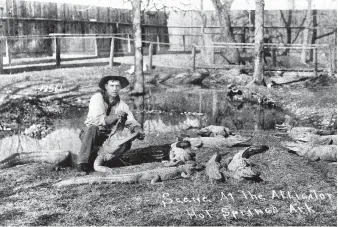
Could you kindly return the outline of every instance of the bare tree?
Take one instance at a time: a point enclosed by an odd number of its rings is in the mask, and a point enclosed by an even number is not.
[[[223,36],[224,41],[229,43],[233,43],[235,42],[234,35],[231,28],[231,24],[230,9],[231,5],[234,0],[223,0],[223,4],[220,0],[211,0],[216,10],[217,15],[219,20],[221,32]],[[237,49],[228,49],[227,52],[226,61],[227,59],[228,63],[234,64],[238,64],[240,63],[240,59],[239,50]]]
[[[312,10],[312,24],[313,30],[312,30],[313,32],[312,33],[311,44],[315,44],[317,39],[317,28],[318,24],[317,19],[317,10]],[[310,52],[310,59],[308,60],[313,61],[314,59],[315,58],[313,49],[311,49]]]
[[[283,22],[284,22],[287,33],[287,39],[286,43],[289,44],[291,44],[292,40],[291,42],[292,31],[291,29],[292,19],[292,15],[293,11],[292,10],[288,10],[287,13],[287,18],[285,15],[283,11],[281,9],[280,12]],[[287,55],[289,51],[289,49],[285,49],[285,51],[281,54],[283,55]]]
[[[134,0],[132,4],[133,8],[133,29],[134,33],[135,51],[134,58],[135,70],[134,74],[135,78],[134,88],[133,86],[132,94],[137,95],[145,94],[144,93],[144,85],[143,64],[143,54],[142,45],[141,24],[141,0]]]
[[[255,58],[254,73],[253,75],[255,84],[260,85],[263,83],[264,65],[263,66],[264,50],[264,0],[255,0],[256,5],[255,16]]]
[[[307,0],[307,10],[306,17],[305,28],[303,32],[303,42],[301,55],[301,59],[302,63],[306,64],[307,62],[307,52],[306,45],[307,45],[309,41],[309,37],[310,29],[312,22],[311,1],[312,2],[311,0]]]

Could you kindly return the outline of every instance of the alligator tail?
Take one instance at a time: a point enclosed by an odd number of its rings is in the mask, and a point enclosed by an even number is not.
[[[70,162],[71,155],[69,151],[64,151],[57,150],[59,151],[41,152],[35,152],[15,153],[13,154],[1,161],[0,162],[0,169],[8,168],[17,165],[31,163],[49,163],[57,165],[62,165],[69,164]]]
[[[55,187],[62,187],[74,185],[89,184],[97,184],[106,183],[110,184],[115,183],[138,183],[140,178],[139,174],[118,174],[120,175],[104,176],[100,176],[102,177],[96,176],[87,176],[79,177],[63,180],[54,184]]]

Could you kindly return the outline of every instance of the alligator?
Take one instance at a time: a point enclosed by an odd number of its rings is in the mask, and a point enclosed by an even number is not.
[[[282,146],[292,152],[295,153],[300,156],[308,158],[311,161],[320,161],[318,160],[337,162],[337,144],[319,145],[308,143],[294,142],[284,141],[286,142],[282,142]]]
[[[165,166],[175,166],[187,163],[192,162],[194,161],[194,157],[195,155],[192,151],[191,143],[188,141],[183,140],[183,141],[176,142],[172,144],[171,143],[171,148],[169,154],[169,162],[165,163]]]
[[[126,137],[122,137],[121,135],[123,130],[125,126],[125,120],[121,119],[116,123],[115,127],[111,132],[108,137],[99,149],[98,154],[94,162],[94,170],[100,172],[111,172],[112,170],[111,168],[104,166],[105,164],[114,160],[115,160],[123,155],[126,151],[130,150],[131,146],[131,142],[136,139],[139,135],[139,133],[133,133],[130,135]]]
[[[318,161],[320,160],[337,162],[337,135],[332,135],[333,132],[325,130],[322,130],[311,127],[296,127],[291,129],[288,133],[293,140],[294,141],[285,141],[280,144],[289,151],[293,152],[300,156],[306,157],[311,161]]]
[[[238,152],[232,157],[225,159],[225,162],[220,163],[222,157],[217,153],[213,155],[206,165],[206,174],[211,181],[217,181],[224,180],[225,176],[233,178],[240,180],[246,179],[255,180],[259,180],[260,173],[254,166],[250,161],[249,158],[254,155],[267,151],[270,147],[263,145],[254,145]],[[225,167],[225,170],[221,171],[222,167]],[[228,154],[229,152],[225,153]]]
[[[151,182],[151,184],[155,184],[156,182],[163,181],[180,178],[188,178],[196,171],[202,170],[204,168],[202,165],[195,163],[189,163],[175,167],[161,167],[153,169],[131,173],[119,174],[111,174],[107,173],[106,175],[100,177],[91,175],[74,178],[69,179],[58,182],[53,186],[60,187],[73,185],[103,183],[134,183]]]
[[[244,150],[238,152],[231,158],[226,160],[228,164],[227,167],[228,172],[226,172],[228,175],[236,179],[258,179],[261,173],[258,171],[250,161],[249,158],[254,155],[265,152],[269,149],[269,147],[264,145],[258,145],[254,146],[251,146]]]
[[[0,169],[7,168],[17,165],[31,163],[36,162],[49,163],[54,164],[56,169],[61,166],[71,165],[71,154],[69,151],[59,150],[52,150],[47,152],[42,151],[36,152],[29,152],[15,153],[4,159],[4,160],[0,161]]]

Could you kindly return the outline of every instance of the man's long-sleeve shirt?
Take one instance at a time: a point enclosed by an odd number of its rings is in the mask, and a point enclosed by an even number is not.
[[[99,129],[109,129],[109,126],[106,124],[105,119],[106,115],[107,117],[108,104],[105,102],[101,93],[97,93],[92,96],[92,97],[90,101],[89,108],[89,110],[85,124],[88,127],[93,126],[91,125],[99,126]],[[111,112],[112,110],[114,114],[116,114],[121,111],[123,111],[127,113],[127,120],[125,125],[128,129],[132,129],[136,126],[140,126],[140,125],[135,119],[127,104],[124,101],[120,100],[117,104],[111,107]]]

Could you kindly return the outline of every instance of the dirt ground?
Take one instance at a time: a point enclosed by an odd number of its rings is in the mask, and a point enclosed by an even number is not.
[[[47,164],[28,164],[11,167],[0,172],[0,225],[150,225],[228,225],[245,226],[262,225],[335,226],[337,221],[337,164],[322,161],[310,162],[304,158],[287,152],[279,143],[287,138],[278,136],[272,130],[255,134],[252,144],[263,144],[269,146],[269,151],[252,157],[252,162],[256,164],[262,173],[262,182],[228,180],[217,184],[209,182],[203,171],[196,173],[192,178],[171,180],[152,185],[148,183],[138,184],[99,184],[74,186],[62,188],[53,187],[54,183],[77,175],[76,170],[70,167],[59,171],[52,170],[52,166]],[[103,66],[80,68],[45,70],[41,72],[27,72],[10,75],[2,75],[0,94],[2,109],[11,107],[14,99],[19,101],[23,98],[38,97],[48,104],[42,111],[56,113],[55,108],[68,109],[73,103],[80,111],[84,111],[90,97],[97,89],[97,80],[107,73],[127,70],[131,65],[122,65],[112,68]],[[299,119],[308,116],[300,125],[311,125],[336,128],[336,84],[335,80],[330,80],[327,84],[315,81],[262,90],[263,93],[275,100]],[[243,148],[230,149],[223,147],[216,148],[200,148],[197,153],[197,160],[203,164],[216,152],[224,153],[231,152],[223,157],[223,160]],[[159,144],[171,144],[179,134],[175,132],[158,135],[148,134],[141,145]],[[154,72],[180,72],[179,69],[159,68]],[[12,112],[8,119],[18,119],[23,117]],[[70,117],[62,112],[54,118],[59,119]],[[3,117],[11,111],[1,111]],[[54,92],[62,87],[63,91]],[[127,90],[122,93],[127,96]],[[27,119],[33,117],[29,114]]]

